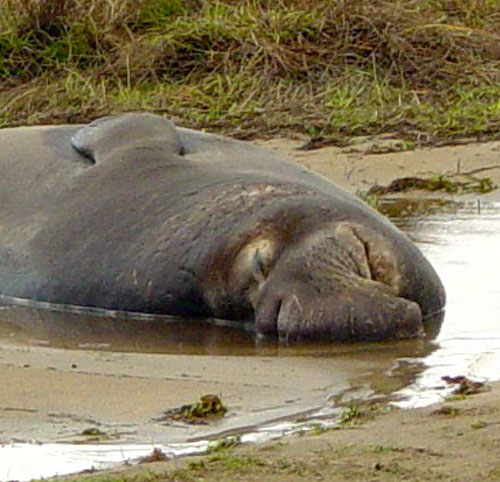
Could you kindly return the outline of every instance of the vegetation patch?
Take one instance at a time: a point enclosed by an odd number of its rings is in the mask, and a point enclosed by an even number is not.
[[[458,206],[457,202],[446,199],[433,198],[411,199],[402,198],[392,199],[383,199],[376,195],[372,195],[367,198],[366,193],[362,193],[361,198],[370,201],[372,206],[379,210],[382,213],[392,219],[398,219],[402,218],[427,216],[438,213],[450,212],[451,213],[456,212]]]
[[[190,424],[207,424],[209,421],[216,420],[224,416],[227,410],[218,396],[212,394],[208,394],[200,397],[198,402],[191,404],[187,404],[169,411],[165,412],[164,416],[158,420],[168,422],[175,421],[179,421]]]
[[[464,179],[458,179],[454,176],[436,175],[429,178],[413,177],[404,177],[395,179],[388,186],[382,186],[376,185],[369,189],[365,196],[369,200],[374,196],[378,196],[418,190],[433,192],[458,193],[466,193],[475,192],[483,194],[488,193],[498,188],[489,177],[468,177]]]
[[[345,426],[349,425],[353,425],[360,422],[361,418],[363,417],[363,413],[357,405],[353,403],[351,403],[341,412],[338,418],[340,425]]]
[[[471,428],[475,430],[478,430],[486,428],[488,425],[488,423],[482,420],[477,420],[479,421],[474,422],[471,424]]]
[[[138,463],[140,464],[144,464],[158,462],[167,461],[168,459],[167,455],[160,449],[158,448],[154,448],[152,452],[148,455],[139,459]]]
[[[485,383],[478,381],[471,380],[470,378],[463,376],[457,376],[453,377],[447,376],[443,376],[442,380],[451,385],[454,385],[454,388],[452,392],[453,395],[461,395],[466,396],[484,392],[491,389]]]
[[[238,436],[231,436],[216,440],[210,442],[208,446],[208,453],[215,453],[227,450],[235,447],[241,444],[241,438]]]
[[[100,115],[129,110],[146,110],[171,116],[183,125],[221,131],[241,137],[299,132],[315,139],[341,140],[347,136],[371,135],[389,131],[418,144],[460,137],[493,138],[500,132],[500,11],[496,0],[439,1],[364,0],[340,1],[318,0],[109,0],[3,0],[0,12],[0,126],[54,122],[83,122]]]
[[[460,409],[459,408],[448,405],[443,405],[432,412],[431,415],[439,415],[449,417],[455,417],[461,415],[464,411]]]
[[[116,438],[107,433],[102,431],[97,428],[94,427],[85,429],[81,432],[81,436],[85,437],[85,442],[101,442],[109,440]]]

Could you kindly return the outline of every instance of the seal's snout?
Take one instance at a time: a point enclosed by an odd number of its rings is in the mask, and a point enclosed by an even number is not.
[[[295,286],[289,292],[275,291],[271,283],[264,290],[255,308],[255,317],[257,330],[260,334],[277,336],[283,340],[292,341],[312,339],[321,339],[327,341],[368,341],[423,337],[425,334],[421,311],[418,304],[409,300],[361,286],[352,286],[326,294],[321,294],[304,286]]]
[[[322,339],[330,341],[369,341],[393,339],[413,338],[425,336],[420,309],[416,303],[399,298],[368,296],[364,294],[345,294],[338,296],[332,296],[322,299],[306,299],[294,294],[273,304],[273,309],[268,311],[264,317],[258,316],[258,329],[271,334],[276,333],[280,338],[288,341],[306,339]]]

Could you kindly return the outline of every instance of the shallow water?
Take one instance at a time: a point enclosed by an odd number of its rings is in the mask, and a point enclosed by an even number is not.
[[[84,314],[80,312],[52,311],[20,306],[3,308],[0,312],[0,341],[28,347],[55,347],[73,351],[126,352],[205,355],[230,357],[224,362],[230,365],[233,358],[288,357],[290,361],[313,358],[326,363],[330,370],[351,370],[343,377],[350,381],[337,392],[333,389],[309,402],[317,408],[303,416],[309,423],[336,415],[332,400],[369,397],[378,394],[393,394],[398,405],[405,407],[417,407],[438,401],[450,391],[441,376],[465,375],[480,380],[495,380],[500,378],[500,286],[498,279],[500,268],[500,204],[433,204],[402,201],[393,203],[387,208],[390,214],[396,214],[395,222],[417,243],[430,260],[443,280],[448,295],[445,320],[437,340],[369,344],[284,346],[271,341],[257,340],[251,326],[241,325],[238,330],[225,323],[180,322],[167,318],[141,317],[128,318],[122,314]],[[65,473],[133,458],[150,453],[153,446],[143,439],[139,445],[10,444],[0,448],[0,480],[25,480],[34,477]],[[274,438],[307,427],[296,423],[269,423],[247,428],[246,441]],[[207,440],[192,441],[188,443],[154,444],[173,456],[207,450]],[[290,413],[299,409],[291,403]],[[318,407],[318,400],[322,400],[323,407]]]
[[[480,204],[475,202],[465,205],[449,205],[446,213],[436,214],[426,218],[404,218],[395,221],[420,247],[431,261],[445,284],[447,295],[446,317],[437,340],[438,349],[424,359],[426,368],[414,382],[399,392],[409,398],[401,406],[413,407],[434,402],[442,398],[442,375],[466,375],[479,380],[496,380],[500,378],[500,285],[498,278],[500,271],[500,203]]]

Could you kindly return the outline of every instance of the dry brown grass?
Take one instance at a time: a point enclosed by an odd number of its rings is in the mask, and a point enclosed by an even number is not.
[[[288,130],[331,136],[365,134],[394,129],[412,138],[494,134],[500,125],[500,46],[500,3],[496,0],[216,0],[3,0],[0,21],[0,106],[4,107],[0,122],[8,124],[85,120],[109,111],[143,109],[166,113],[191,126],[223,129],[241,136]]]

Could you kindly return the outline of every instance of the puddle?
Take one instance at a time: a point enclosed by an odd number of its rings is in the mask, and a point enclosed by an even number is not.
[[[310,428],[316,423],[331,423],[337,410],[334,402],[392,394],[401,407],[416,407],[439,401],[449,392],[441,376],[465,375],[480,380],[500,379],[500,285],[498,281],[500,262],[500,204],[426,204],[394,201],[387,206],[388,212],[399,216],[394,220],[422,249],[443,279],[448,297],[445,321],[435,341],[412,340],[396,343],[285,346],[269,341],[257,340],[251,326],[242,325],[238,331],[222,321],[214,323],[184,322],[164,317],[130,317],[115,313],[83,314],[81,310],[56,312],[27,306],[3,307],[0,311],[0,377],[12,369],[27,387],[34,380],[49,378],[56,398],[69,386],[73,388],[61,408],[49,403],[40,405],[40,392],[31,393],[26,387],[12,394],[12,399],[0,399],[0,449],[0,480],[24,480],[102,467],[147,455],[157,446],[170,457],[207,451],[211,440],[234,433],[240,434],[242,443],[267,440]],[[182,403],[194,401],[207,390],[217,391],[230,408],[227,419],[215,426],[196,428],[173,426],[157,427],[151,420],[160,408],[172,408],[177,390]],[[96,445],[75,442],[77,430],[92,424],[116,434],[118,440]],[[96,382],[97,399],[113,401],[108,411],[90,398],[80,398],[80,405],[71,405],[72,398],[85,396],[84,387]],[[160,400],[144,398],[152,390]],[[32,438],[44,444],[28,443]]]

